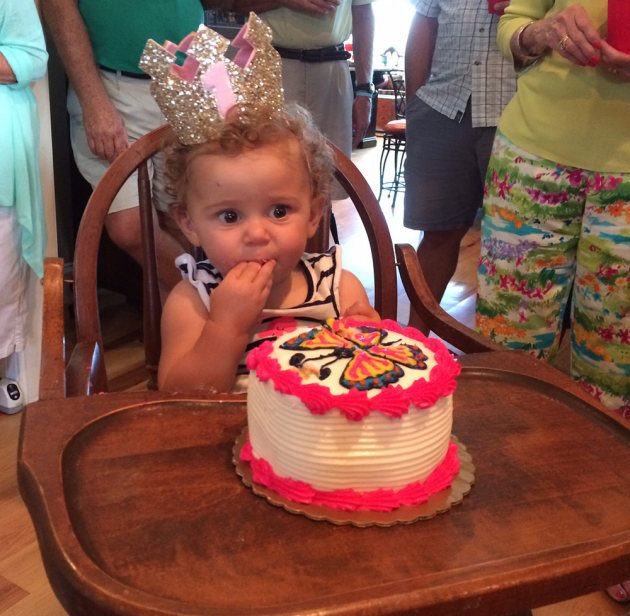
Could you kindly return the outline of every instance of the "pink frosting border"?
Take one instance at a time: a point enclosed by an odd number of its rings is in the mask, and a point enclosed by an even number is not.
[[[428,338],[414,328],[403,327],[393,320],[384,320],[380,322],[365,322],[347,318],[344,323],[350,326],[369,326],[382,328],[408,337],[421,343],[434,354],[437,364],[432,368],[427,380],[420,378],[406,389],[398,385],[391,385],[376,395],[369,397],[366,391],[353,390],[337,395],[331,393],[327,387],[315,383],[304,384],[297,372],[290,370],[282,370],[278,361],[271,357],[273,342],[267,341],[250,352],[247,361],[247,366],[250,371],[256,371],[256,377],[263,382],[271,380],[276,390],[284,394],[297,396],[313,414],[324,414],[336,407],[347,419],[359,421],[375,410],[393,418],[398,418],[408,413],[410,404],[420,408],[431,408],[440,398],[450,396],[456,388],[455,378],[462,368],[440,340],[433,338]],[[291,330],[285,326],[282,332]],[[274,331],[273,327],[268,331]]]
[[[329,491],[318,490],[305,482],[277,475],[268,461],[254,456],[249,438],[241,449],[240,459],[250,464],[253,481],[269,489],[290,501],[305,504],[322,506],[347,511],[391,511],[399,507],[418,505],[428,500],[430,496],[450,486],[460,467],[460,463],[457,453],[457,445],[451,440],[445,458],[435,470],[423,481],[413,482],[398,490],[385,488],[363,492],[350,489],[341,489]]]

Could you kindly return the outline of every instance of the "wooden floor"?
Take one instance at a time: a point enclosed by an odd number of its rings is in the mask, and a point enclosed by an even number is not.
[[[9,416],[0,414],[0,616],[61,616],[65,613],[54,596],[46,579],[30,520],[18,494],[15,471],[20,415]],[[144,377],[141,355],[141,345],[138,339],[138,313],[115,296],[106,296],[104,332],[109,342],[106,357],[110,379],[116,389],[141,388]],[[475,273],[479,243],[479,227],[471,230],[464,239],[458,268],[443,300],[443,306],[452,314],[467,324],[472,324],[476,283]],[[344,266],[359,276],[368,289],[372,284],[370,269],[365,266],[365,246],[368,242],[356,231],[358,223],[347,206],[341,203],[336,209],[344,255]],[[630,603],[625,606],[613,603],[602,591],[562,603],[534,610],[534,616],[611,616],[630,615]],[[395,241],[417,244],[418,234],[402,228],[402,196],[399,195],[395,210],[390,209],[391,199],[384,195],[381,201]],[[357,151],[355,160],[374,188],[378,189],[378,148]],[[399,321],[407,322],[408,304],[400,293]]]

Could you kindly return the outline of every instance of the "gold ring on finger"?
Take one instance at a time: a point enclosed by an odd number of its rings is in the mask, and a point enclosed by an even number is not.
[[[565,51],[567,42],[571,40],[568,34],[565,34],[559,42],[558,44],[558,48],[563,51]]]

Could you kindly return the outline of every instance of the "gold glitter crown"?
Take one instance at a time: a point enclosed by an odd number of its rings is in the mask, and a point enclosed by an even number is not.
[[[140,68],[152,77],[151,92],[180,142],[186,145],[198,144],[206,141],[209,127],[224,120],[229,110],[235,107],[274,114],[284,107],[283,90],[281,84],[281,58],[271,44],[271,30],[256,14],[250,13],[248,20],[232,42],[215,31],[204,26],[187,36],[177,45],[167,40],[163,47],[149,38],[139,64]]]

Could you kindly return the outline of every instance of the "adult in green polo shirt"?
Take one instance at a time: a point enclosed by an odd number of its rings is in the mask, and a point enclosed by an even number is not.
[[[138,67],[138,62],[147,39],[179,41],[203,22],[203,6],[199,0],[40,0],[41,10],[61,57],[71,84],[68,95],[68,107],[72,147],[77,165],[83,176],[94,186],[117,155],[132,142],[165,122],[149,91],[150,80]],[[137,180],[133,176],[125,184],[114,201],[106,220],[107,231],[113,241],[136,260],[142,264],[137,186]],[[163,291],[167,291],[180,279],[173,264],[176,257],[185,250],[168,232],[158,230],[156,236],[160,280]],[[156,206],[164,212],[167,208],[159,160],[154,162],[152,179]]]

